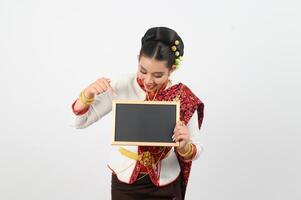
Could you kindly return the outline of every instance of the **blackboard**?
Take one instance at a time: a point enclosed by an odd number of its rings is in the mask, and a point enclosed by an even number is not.
[[[179,119],[179,115],[180,103],[177,101],[145,101],[123,100],[112,100],[113,126],[113,145],[128,145],[151,146],[179,146],[179,143],[172,140],[173,131],[175,127],[176,123]]]

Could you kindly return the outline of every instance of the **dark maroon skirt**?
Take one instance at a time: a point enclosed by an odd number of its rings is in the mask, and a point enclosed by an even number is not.
[[[112,173],[111,194],[112,200],[183,200],[182,194],[181,175],[173,182],[165,186],[159,187],[153,184],[148,175],[132,184],[127,184],[119,181],[116,175]],[[138,178],[144,175],[145,174],[140,174]]]

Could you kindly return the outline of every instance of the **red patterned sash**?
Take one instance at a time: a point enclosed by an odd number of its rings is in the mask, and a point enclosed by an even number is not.
[[[180,101],[180,120],[184,121],[185,125],[187,125],[194,112],[197,111],[198,115],[198,125],[200,130],[203,119],[203,115],[204,105],[202,101],[195,95],[192,92],[186,85],[180,83],[175,85],[174,85],[169,88],[165,89],[162,88],[158,93],[156,97],[156,101],[172,101],[177,97]],[[155,185],[159,186],[160,170],[160,163],[162,162],[157,162],[158,160],[162,160],[168,153],[171,149],[171,147],[161,147],[143,146],[139,146],[138,151],[139,155],[145,152],[150,152],[156,164],[155,166],[150,166],[146,167],[139,162],[137,162],[129,183],[133,183],[137,179],[139,172],[144,171],[150,171],[149,175],[152,181]],[[183,183],[183,195],[185,195],[187,185],[191,169],[192,161],[184,162],[177,153],[175,150],[181,167],[181,172]],[[137,76],[137,82],[142,89],[146,91],[143,84],[141,80]]]

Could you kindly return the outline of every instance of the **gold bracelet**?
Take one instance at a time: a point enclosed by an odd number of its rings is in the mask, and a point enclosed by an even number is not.
[[[94,97],[90,98],[86,97],[85,92],[84,94],[85,90],[82,90],[82,93],[83,97],[89,101],[93,101],[94,99]]]
[[[94,101],[94,97],[90,98],[86,97],[84,94],[84,90],[83,90],[80,95],[81,98],[84,98],[82,99],[88,102],[93,102]]]
[[[95,98],[87,98],[84,94],[84,92],[81,92],[80,97],[80,99],[84,104],[89,105],[93,103],[94,99]]]
[[[91,105],[94,101],[94,97],[92,98],[88,98],[84,95],[84,91],[85,90],[81,91],[80,96],[80,98],[79,98],[82,103],[86,105]]]
[[[182,153],[177,150],[178,154],[183,157],[186,158],[187,158],[187,157],[192,155],[192,145],[193,144],[189,143],[189,150],[183,154],[184,153]]]
[[[193,149],[194,147],[190,142],[191,150],[189,154],[189,156],[188,154],[185,158],[184,156],[184,159],[190,159],[191,158],[193,154]]]
[[[83,104],[88,106],[92,104],[94,102],[89,102],[84,99],[81,97],[79,99]]]

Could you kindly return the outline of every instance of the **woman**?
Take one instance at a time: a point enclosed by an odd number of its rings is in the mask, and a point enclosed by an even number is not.
[[[170,79],[170,75],[179,67],[181,59],[184,53],[184,45],[182,40],[178,34],[172,29],[165,27],[156,27],[148,29],[142,39],[142,45],[138,59],[139,64],[137,73],[130,74],[114,82],[107,78],[100,78],[81,91],[80,97],[72,104],[72,125],[76,128],[84,128],[95,122],[104,116],[112,110],[112,98],[123,99],[154,101],[167,101],[180,100],[180,121],[175,126],[173,140],[179,142],[179,147],[126,146],[122,147],[112,146],[111,159],[107,166],[112,170],[112,180],[111,191],[112,199],[124,200],[131,199],[175,199],[179,200],[184,199],[192,162],[198,157],[201,151],[200,138],[200,133],[199,133],[203,118],[204,105],[199,98],[195,96],[187,86],[181,83],[173,85]],[[141,155],[140,159],[136,160],[129,156],[129,152]]]

